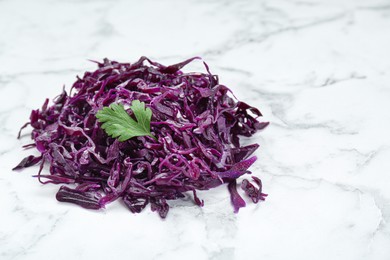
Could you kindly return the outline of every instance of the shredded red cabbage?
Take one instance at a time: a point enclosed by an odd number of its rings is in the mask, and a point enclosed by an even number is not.
[[[195,190],[207,190],[227,182],[235,212],[246,204],[236,190],[236,179],[244,174],[249,173],[248,169],[256,160],[255,156],[249,157],[260,145],[241,146],[239,136],[251,137],[256,131],[266,127],[269,122],[260,122],[256,119],[262,115],[259,110],[235,98],[227,87],[218,83],[218,77],[210,73],[208,66],[204,63],[207,73],[185,73],[180,69],[198,57],[170,66],[165,66],[142,56],[136,63],[121,63],[104,59],[103,63],[95,62],[99,65],[96,71],[86,73],[73,84],[69,96],[65,90],[53,100],[53,104],[49,107],[49,99],[45,101],[41,109],[32,110],[29,123],[23,126],[31,125],[33,143],[24,148],[35,147],[42,154],[38,157],[32,156],[25,157],[14,169],[19,169],[40,163],[40,170],[37,176],[41,183],[68,184],[76,184],[75,188],[61,186],[56,196],[58,201],[74,203],[89,209],[99,209],[120,197],[132,213],[140,213],[150,202],[152,211],[157,211],[162,218],[166,218],[169,208],[167,201],[184,197],[185,192],[192,190],[195,204],[203,207],[204,201],[198,198]],[[134,99],[143,102],[152,110],[151,132],[158,140],[147,137],[138,137],[122,142],[108,136],[95,117],[98,110],[115,102],[129,106]],[[260,179],[253,177],[259,189],[245,179],[241,186],[248,196],[256,203],[267,195],[261,192],[262,185]],[[50,166],[49,174],[43,174],[42,170],[45,163]]]

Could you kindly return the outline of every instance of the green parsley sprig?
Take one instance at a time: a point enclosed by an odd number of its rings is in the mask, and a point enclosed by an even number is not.
[[[138,100],[133,100],[130,108],[133,112],[136,119],[131,118],[124,108],[125,107],[121,104],[112,103],[109,107],[104,107],[97,112],[96,116],[99,122],[103,123],[101,127],[110,136],[117,139],[122,142],[134,137],[141,136],[149,136],[157,140],[157,138],[151,134],[150,125],[152,114],[151,108],[145,108],[145,103]]]

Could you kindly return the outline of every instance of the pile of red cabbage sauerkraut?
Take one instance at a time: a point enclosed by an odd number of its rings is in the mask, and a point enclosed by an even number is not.
[[[240,146],[240,136],[249,137],[267,126],[268,122],[257,121],[261,114],[259,110],[241,101],[237,100],[226,86],[220,84],[217,76],[210,73],[208,66],[204,63],[207,73],[192,72],[186,73],[180,70],[198,57],[173,65],[165,66],[142,56],[136,63],[121,63],[106,59],[101,63],[97,62],[98,70],[91,72],[87,72],[73,84],[69,95],[65,90],[54,99],[50,106],[47,98],[41,109],[31,111],[30,120],[23,128],[30,124],[33,129],[31,136],[34,142],[23,148],[37,148],[41,155],[25,157],[14,169],[28,167],[40,163],[40,169],[36,176],[41,183],[66,184],[61,186],[56,196],[58,201],[70,202],[89,209],[102,209],[107,204],[120,198],[132,213],[139,213],[148,205],[164,219],[169,211],[168,201],[185,197],[184,193],[191,192],[195,203],[201,207],[205,203],[197,195],[196,190],[207,190],[227,183],[235,213],[246,204],[237,190],[237,177],[250,173],[248,169],[256,160],[255,156],[250,157],[260,145],[256,144]],[[147,136],[135,137],[123,142],[108,136],[97,119],[95,114],[104,107],[114,103],[129,106],[134,99],[143,102],[152,110],[152,116],[150,130],[157,140]],[[259,178],[252,176],[252,180],[243,179],[240,186],[254,203],[265,199],[266,194],[262,193],[262,184]],[[48,173],[42,172],[44,165],[49,167]]]

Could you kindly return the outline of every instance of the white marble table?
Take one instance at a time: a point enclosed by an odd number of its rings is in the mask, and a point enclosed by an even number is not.
[[[383,0],[320,0],[182,1],[108,1],[0,0],[0,259],[207,259],[326,260],[390,259],[390,2]],[[205,201],[205,208],[199,208],[187,200],[174,202],[166,220],[147,210],[138,215],[133,215],[119,203],[110,204],[105,211],[89,211],[73,205],[56,202],[55,196],[58,186],[41,184],[31,176],[37,172],[37,166],[18,173],[10,170],[31,151],[22,151],[21,146],[30,142],[28,135],[16,141],[17,130],[27,120],[31,110],[40,107],[46,97],[52,98],[60,93],[63,84],[69,87],[78,75],[95,67],[87,59],[99,60],[105,57],[122,61],[133,61],[144,54],[167,65],[197,55],[202,56],[224,84],[232,88],[239,98],[260,108],[271,126],[251,140],[262,145],[256,154],[260,158],[252,168],[254,174],[262,178],[265,192],[270,193],[267,201],[258,205],[250,203],[237,214],[233,213],[226,186],[200,194]]]

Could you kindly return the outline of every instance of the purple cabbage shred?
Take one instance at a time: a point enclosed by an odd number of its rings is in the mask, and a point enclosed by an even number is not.
[[[259,110],[241,101],[237,100],[226,86],[220,84],[217,76],[210,73],[208,66],[204,63],[208,73],[186,73],[180,70],[186,65],[199,58],[197,57],[166,67],[143,56],[136,63],[121,63],[104,59],[103,63],[97,62],[98,70],[91,72],[86,72],[82,78],[78,77],[68,94],[64,89],[61,94],[54,99],[52,105],[47,98],[41,109],[33,110],[30,116],[30,121],[23,126],[21,130],[29,125],[33,128],[31,135],[34,143],[25,145],[24,149],[34,147],[40,152],[40,156],[31,155],[23,159],[13,170],[17,170],[40,163],[40,170],[36,176],[41,183],[66,184],[74,187],[61,186],[56,196],[58,201],[73,203],[88,209],[101,209],[111,202],[120,198],[132,213],[139,213],[148,205],[164,219],[170,210],[167,201],[185,197],[186,192],[192,192],[194,202],[201,207],[205,203],[197,195],[196,190],[207,190],[227,183],[235,213],[246,204],[238,192],[236,179],[243,175],[250,173],[247,169],[257,160],[255,156],[250,157],[260,145],[256,144],[240,146],[240,136],[249,137],[267,126],[269,122],[261,122],[257,120],[262,115]],[[123,142],[107,136],[95,116],[100,109],[113,103],[119,103],[129,106],[134,99],[143,102],[152,110],[151,132],[158,140],[148,137],[136,137]],[[263,193],[261,179],[253,176],[253,181],[258,188],[245,179],[240,186],[254,203],[264,199],[268,195]],[[49,174],[41,174],[45,164],[49,166]]]

